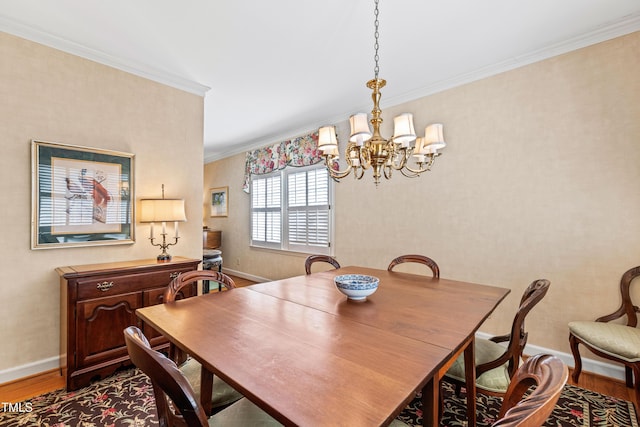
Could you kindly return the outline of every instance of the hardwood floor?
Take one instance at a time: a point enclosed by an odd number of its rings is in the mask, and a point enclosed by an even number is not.
[[[5,384],[0,384],[0,401],[14,403],[21,402],[44,393],[65,387],[65,379],[61,374],[59,368],[49,371],[13,381]]]
[[[59,368],[51,371],[46,372],[0,385],[0,402],[20,402],[47,392],[62,388],[65,386],[64,378],[61,374]],[[569,377],[569,383],[607,395],[630,401],[635,403],[636,398],[634,389],[627,388],[623,381],[613,379],[586,372],[583,372],[577,385]],[[233,279],[237,286],[247,286],[253,284],[254,282],[234,276]]]

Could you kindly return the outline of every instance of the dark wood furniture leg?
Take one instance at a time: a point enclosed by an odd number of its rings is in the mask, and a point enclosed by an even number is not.
[[[438,408],[439,410],[438,399],[439,392],[438,388],[440,384],[438,378],[431,378],[423,388],[422,391],[423,419],[423,427],[438,427],[439,423],[439,417]]]
[[[210,372],[203,366],[201,370],[201,387],[200,391],[201,395],[201,403],[205,412],[208,416],[212,416],[212,404],[213,382],[213,374]]]
[[[577,383],[582,369],[582,365],[581,358],[579,353],[578,342],[575,336],[571,332],[569,338],[570,346],[574,360],[574,369],[572,374],[572,378],[575,383]]]
[[[476,427],[476,389],[475,366],[475,341],[473,335],[466,345],[464,352],[465,374],[467,405],[467,411],[468,427]]]

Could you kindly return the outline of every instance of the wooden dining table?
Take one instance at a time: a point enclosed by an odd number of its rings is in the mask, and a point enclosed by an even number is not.
[[[474,366],[474,333],[510,291],[505,288],[355,266],[333,270],[269,282],[138,309],[136,314],[203,365],[202,404],[210,410],[212,374],[217,375],[283,424],[306,426],[375,426],[389,424],[415,396],[422,391],[424,426],[438,426],[439,381],[456,358],[464,353],[466,366]],[[335,288],[334,277],[343,274],[363,274],[378,277],[380,282],[377,292],[360,302],[350,300]],[[467,370],[467,396],[475,396],[474,370]],[[475,425],[475,399],[467,399],[469,426]]]

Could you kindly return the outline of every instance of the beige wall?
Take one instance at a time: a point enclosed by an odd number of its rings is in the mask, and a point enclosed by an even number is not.
[[[508,287],[513,291],[481,329],[489,333],[507,333],[523,289],[534,279],[547,278],[553,283],[547,297],[528,317],[529,343],[568,353],[566,322],[576,319],[591,319],[615,310],[619,304],[618,283],[623,271],[640,263],[640,141],[640,32],[559,56],[392,108],[384,108],[383,135],[391,135],[391,117],[405,111],[413,112],[417,130],[432,122],[444,122],[447,147],[431,172],[415,180],[397,176],[374,187],[370,171],[361,182],[348,177],[335,186],[335,255],[342,265],[361,265],[385,268],[393,257],[403,253],[422,253],[437,259],[443,277]],[[205,165],[205,188],[230,185],[230,218],[204,220],[207,225],[223,230],[225,268],[274,279],[303,273],[303,255],[289,255],[249,248],[248,219],[249,196],[241,192],[244,158],[242,154]]]
[[[25,365],[36,364],[35,369],[57,364],[59,349],[59,281],[54,269],[59,266],[137,259],[154,258],[160,252],[148,243],[148,226],[135,224],[136,243],[128,245],[39,250],[30,250],[31,186],[31,140],[36,139],[134,153],[136,197],[161,197],[161,184],[165,183],[166,197],[185,197],[188,222],[182,225],[180,243],[168,251],[173,254],[197,258],[201,257],[201,236],[202,170],[193,166],[203,164],[203,98],[4,33],[0,33],[0,143],[2,147],[0,190],[3,197],[0,209],[4,232],[0,253],[3,277],[1,282],[0,321],[2,328],[2,344],[0,348],[0,382],[26,372]]]

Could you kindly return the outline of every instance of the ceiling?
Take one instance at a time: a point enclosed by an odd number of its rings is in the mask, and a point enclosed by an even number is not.
[[[343,121],[355,112],[372,110],[371,95],[365,84],[374,75],[374,0],[190,0],[179,2],[172,0],[0,0],[0,26],[1,30],[205,96],[204,158],[206,162],[312,131],[325,124]],[[380,77],[388,81],[382,92],[382,107],[393,105],[608,39],[640,30],[640,0],[455,0],[439,1],[417,0],[380,0]]]

